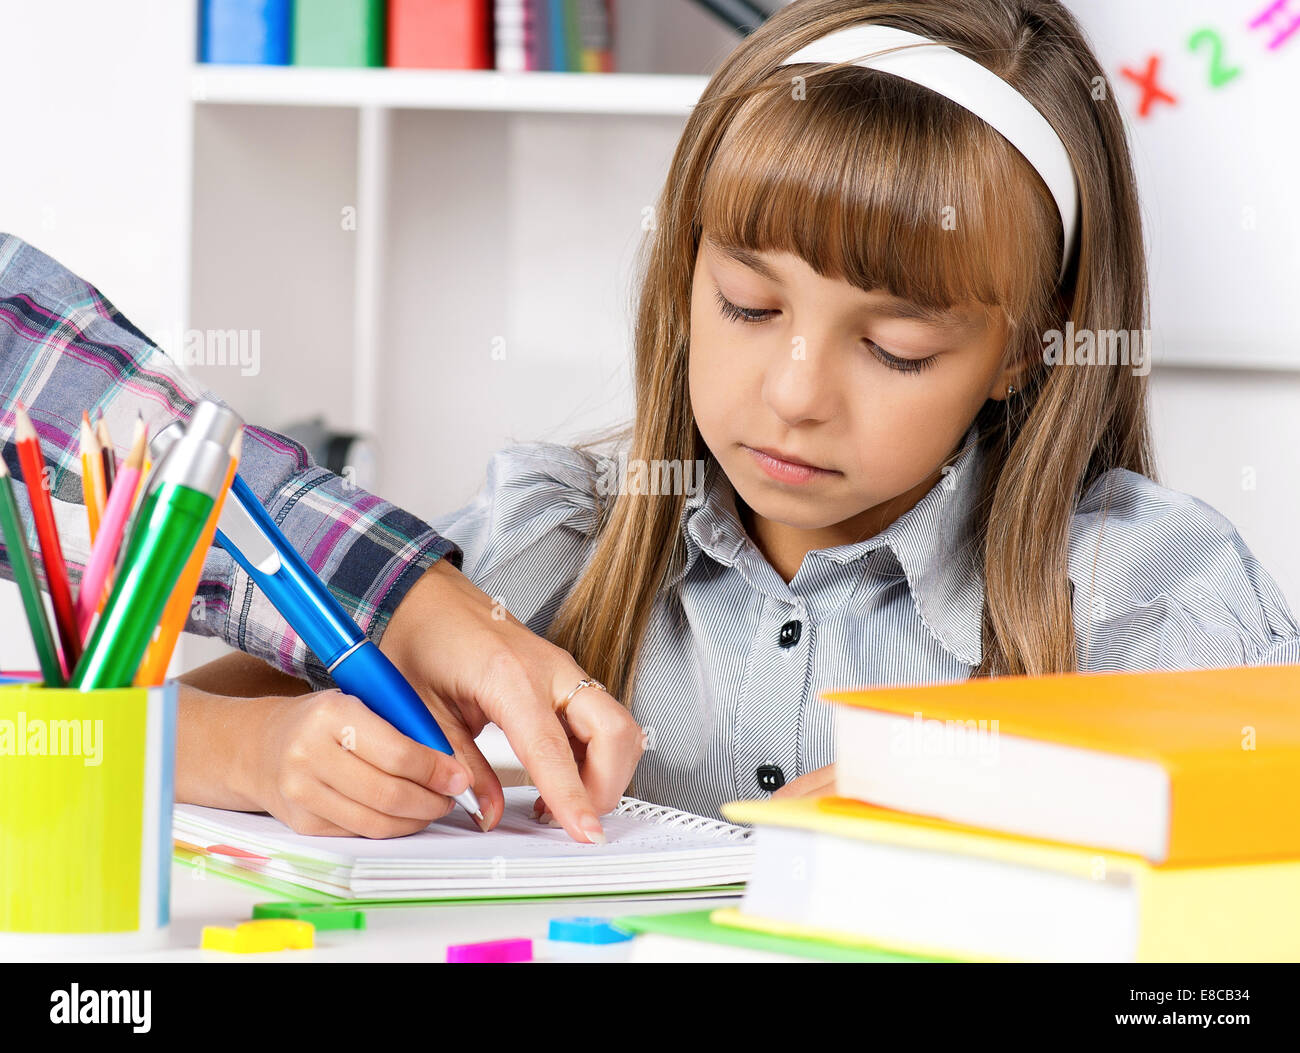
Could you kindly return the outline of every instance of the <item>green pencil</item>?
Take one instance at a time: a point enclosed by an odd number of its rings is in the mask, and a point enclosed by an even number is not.
[[[47,686],[62,687],[65,682],[54,639],[35,574],[31,553],[27,543],[7,466],[0,457],[0,533],[3,537],[35,645],[44,681]]]

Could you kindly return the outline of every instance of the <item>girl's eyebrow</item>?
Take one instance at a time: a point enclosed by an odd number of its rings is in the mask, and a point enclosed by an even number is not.
[[[766,279],[778,284],[783,284],[782,280],[772,267],[759,255],[742,246],[724,243],[710,234],[706,239],[719,251],[732,260],[754,271]]]
[[[907,300],[892,297],[880,303],[871,305],[872,312],[883,317],[919,321],[932,327],[956,333],[974,333],[984,328],[983,324],[968,317],[960,310],[927,307]]]
[[[974,333],[984,328],[982,324],[969,318],[960,310],[927,307],[901,298],[891,296],[878,303],[873,303],[869,309],[875,314],[887,318],[916,321],[957,334]],[[724,243],[712,234],[705,239],[728,258],[754,271],[763,277],[777,284],[783,284],[779,275],[760,255],[742,246]]]

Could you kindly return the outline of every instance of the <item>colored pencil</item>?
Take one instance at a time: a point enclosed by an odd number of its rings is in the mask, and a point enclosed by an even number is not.
[[[208,439],[186,434],[167,458],[156,490],[151,492],[142,506],[144,515],[128,542],[127,564],[117,579],[101,616],[88,638],[83,656],[70,679],[70,686],[81,691],[130,686],[167,603],[205,527],[229,468],[229,451]]]
[[[111,493],[115,481],[117,467],[116,454],[106,422],[101,411],[97,417],[96,428],[96,436],[99,442],[103,461],[106,493]]]
[[[16,409],[16,433],[19,461],[33,513],[42,562],[46,572],[47,586],[52,603],[65,666],[72,671],[81,655],[81,640],[77,630],[74,604],[64,561],[51,499],[46,486],[44,471],[45,463],[35,428],[24,407],[20,403]]]
[[[65,679],[37,580],[30,550],[27,543],[9,473],[4,461],[0,458],[0,528],[34,642],[44,683],[48,686],[59,687],[65,685]]]
[[[86,638],[92,620],[103,601],[134,500],[136,488],[140,478],[146,447],[146,431],[142,418],[137,418],[134,440],[129,454],[112,487],[101,525],[99,536],[93,545],[78,594],[76,611],[78,631],[82,640]]]
[[[101,448],[89,421],[88,415],[83,410],[80,437],[80,447],[83,493],[92,544],[97,536],[100,522],[107,499]]]
[[[179,637],[188,619],[190,608],[197,590],[206,558],[214,539],[223,503],[235,475],[242,450],[242,431],[237,434],[230,447],[231,461],[221,490],[217,497],[205,528],[165,608],[153,638],[137,671],[134,682],[136,686],[155,686],[162,683]]]

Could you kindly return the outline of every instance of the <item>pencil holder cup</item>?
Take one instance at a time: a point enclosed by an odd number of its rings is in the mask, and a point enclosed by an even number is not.
[[[128,688],[85,692],[32,685],[0,686],[0,953],[125,951],[162,945],[169,921],[176,710],[176,688],[171,684],[147,689]]]

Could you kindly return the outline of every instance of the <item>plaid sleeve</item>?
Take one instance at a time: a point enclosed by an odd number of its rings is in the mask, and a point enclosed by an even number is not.
[[[195,402],[208,395],[93,287],[17,237],[0,234],[0,442],[9,471],[20,480],[14,434],[16,403],[25,404],[37,430],[49,469],[49,484],[70,575],[76,585],[89,554],[89,534],[83,504],[78,439],[81,412],[102,412],[117,442],[130,436],[138,412],[152,434],[177,418],[188,420]],[[240,472],[287,536],[370,638],[378,642],[394,610],[416,578],[441,557],[461,566],[461,550],[417,518],[313,464],[302,446],[273,432],[253,427],[246,428]],[[216,546],[210,551],[187,630],[221,638],[229,644],[322,686],[330,682],[325,670],[230,556]],[[13,578],[6,551],[0,545],[0,574]]]

